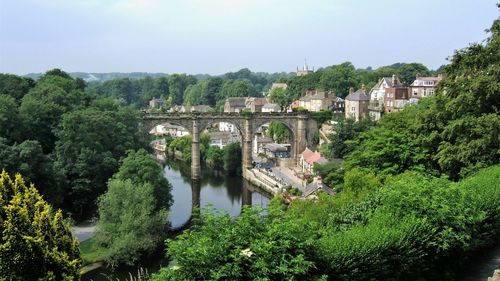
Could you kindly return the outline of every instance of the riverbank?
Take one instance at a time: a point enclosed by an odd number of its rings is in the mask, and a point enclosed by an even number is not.
[[[205,208],[209,206],[214,209],[224,211],[235,217],[239,216],[245,205],[250,205],[266,207],[273,193],[262,188],[257,188],[240,176],[228,176],[223,171],[206,168],[202,168],[200,180],[195,182],[191,181],[191,167],[189,162],[176,160],[178,158],[170,155],[158,158],[164,165],[164,175],[172,186],[171,192],[174,202],[170,209],[169,221],[172,229],[168,234],[168,238],[172,239],[191,225],[190,221],[192,216],[193,207]],[[141,259],[135,267],[120,266],[114,269],[109,268],[104,264],[96,264],[91,267],[81,268],[86,273],[82,275],[82,281],[106,281],[119,279],[121,280],[130,279],[129,273],[135,275],[139,269],[147,270],[150,274],[155,272],[161,267],[168,266],[168,261],[165,257],[165,249],[159,249],[157,253],[153,253]],[[98,261],[99,253],[92,253],[92,247],[93,239],[89,239],[81,243],[83,248],[82,252],[86,265],[91,261]]]

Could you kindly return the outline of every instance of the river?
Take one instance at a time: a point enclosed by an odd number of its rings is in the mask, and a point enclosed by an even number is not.
[[[172,194],[174,202],[170,209],[170,221],[173,229],[179,229],[184,227],[189,223],[191,216],[193,204],[198,205],[202,208],[206,207],[210,205],[217,210],[223,210],[234,216],[240,215],[243,204],[266,207],[271,197],[263,191],[255,187],[241,177],[230,177],[219,171],[203,167],[201,180],[197,183],[192,182],[190,174],[190,164],[176,160],[166,159],[164,165],[164,174],[172,186]],[[160,252],[144,260],[136,267],[120,267],[113,271],[108,268],[100,268],[87,273],[82,276],[82,280],[106,281],[119,279],[124,280],[129,277],[129,272],[133,274],[136,273],[138,268],[146,269],[150,273],[156,272],[161,266],[166,266],[168,262],[164,257],[164,253]]]

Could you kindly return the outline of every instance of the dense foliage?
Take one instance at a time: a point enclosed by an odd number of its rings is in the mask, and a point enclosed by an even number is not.
[[[32,181],[48,202],[76,215],[89,215],[94,209],[96,199],[106,188],[106,181],[118,170],[120,160],[127,150],[141,147],[143,136],[139,134],[137,111],[119,106],[117,100],[96,97],[85,89],[86,85],[83,80],[71,78],[68,74],[58,69],[48,71],[36,81],[12,75],[0,74],[0,163],[0,167],[11,173],[21,172],[27,181]]]
[[[26,186],[22,176],[17,174],[13,181],[4,170],[0,176],[0,280],[79,280],[81,260],[77,241],[73,239],[69,226],[64,221],[60,210],[54,212],[38,192],[34,185]]]
[[[104,258],[110,265],[125,264],[133,264],[138,261],[142,254],[152,252],[165,237],[169,226],[168,219],[168,210],[172,202],[170,193],[171,187],[163,175],[163,169],[150,154],[143,150],[135,151],[130,151],[124,160],[119,170],[108,183],[108,190],[98,199],[98,214],[96,239],[97,245],[103,253]]]
[[[383,187],[367,186],[371,195],[353,200],[352,194],[346,192],[338,196],[320,196],[319,202],[305,201],[295,201],[285,212],[276,200],[263,218],[259,210],[247,210],[235,221],[228,215],[215,215],[211,212],[205,212],[199,225],[175,239],[167,241],[168,255],[173,258],[173,266],[161,270],[152,280],[347,280],[405,280],[409,275],[416,279],[428,280],[446,276],[474,250],[493,242],[500,233],[500,211],[497,200],[500,195],[500,165],[486,169],[458,183],[414,173],[406,173],[390,180]]]
[[[274,142],[279,143],[291,143],[292,141],[292,133],[288,127],[282,123],[281,122],[277,122],[271,121],[273,122],[270,122],[268,127],[266,131],[265,130],[265,135],[273,139]]]

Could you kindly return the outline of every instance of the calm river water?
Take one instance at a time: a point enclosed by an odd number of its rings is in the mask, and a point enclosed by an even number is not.
[[[165,162],[164,175],[172,185],[172,194],[174,202],[171,208],[171,212],[170,219],[172,228],[177,229],[184,227],[189,221],[191,216],[193,204],[198,205],[202,208],[210,205],[217,210],[223,210],[234,216],[240,215],[243,204],[266,207],[270,199],[270,195],[253,186],[241,177],[229,177],[218,171],[203,167],[202,170],[202,178],[199,183],[193,183],[190,176],[191,170],[189,163],[185,163],[180,161],[167,159]],[[124,280],[129,277],[129,271],[133,274],[137,272],[137,268],[141,267],[148,270],[149,274],[155,272],[162,266],[166,266],[168,262],[164,257],[164,253],[161,252],[141,262],[140,266],[133,268],[119,268],[114,271],[106,268],[101,268],[90,272],[82,276],[82,280],[106,281],[119,279]]]

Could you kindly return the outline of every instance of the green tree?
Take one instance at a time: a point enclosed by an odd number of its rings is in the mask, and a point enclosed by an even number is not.
[[[349,89],[351,87],[355,88],[359,88],[359,79],[356,74],[354,66],[349,62],[345,62],[339,65],[333,66],[327,69],[322,73],[319,83],[321,88],[325,90],[332,91],[338,96],[342,98],[348,95]]]
[[[97,223],[96,240],[99,246],[105,249],[105,259],[110,265],[115,266],[119,264],[126,264],[131,265],[136,263],[140,258],[142,254],[149,253],[157,247],[160,242],[164,239],[168,226],[168,213],[166,208],[156,209],[158,203],[155,197],[154,187],[149,183],[134,184],[131,180],[126,180],[114,179],[108,182],[108,189],[106,193],[99,198],[98,203],[99,217]]]
[[[144,149],[141,149],[137,151],[129,151],[127,155],[124,159],[117,173],[114,174],[114,178],[124,181],[128,179],[131,180],[134,185],[139,185],[147,183],[151,184],[154,189],[154,195],[158,204],[156,209],[169,208],[172,203],[171,191],[172,187],[165,177],[161,165],[155,160],[153,156]]]
[[[224,154],[223,156],[224,166],[224,170],[230,175],[241,175],[242,171],[241,170],[242,154],[241,147],[239,143],[233,143],[226,145],[223,149]]]
[[[280,143],[290,143],[292,139],[292,134],[290,130],[287,126],[282,123],[273,121],[269,123],[269,126],[265,133],[267,136],[272,138],[275,142]]]
[[[342,158],[346,155],[353,149],[356,147],[349,147],[346,143],[346,141],[352,140],[362,132],[366,131],[375,125],[376,123],[367,118],[361,120],[357,122],[350,118],[346,119],[342,117],[334,120],[333,129],[333,133],[329,136],[330,142],[327,149],[329,153],[331,158]]]
[[[18,107],[16,101],[13,97],[6,95],[0,93],[0,136],[7,139],[12,143],[19,139],[20,135],[19,128],[21,124],[18,114]]]
[[[56,132],[58,140],[55,150],[55,168],[63,178],[66,189],[65,204],[66,208],[80,215],[84,215],[83,211],[89,209],[97,197],[105,191],[105,183],[119,168],[118,160],[129,150],[140,146],[138,123],[138,113],[131,109],[115,108],[111,110],[104,110],[94,107],[84,109],[71,112],[64,115]]]
[[[217,146],[210,146],[206,151],[205,156],[205,160],[208,165],[217,168],[222,168],[224,159],[223,161],[224,152]]]
[[[18,76],[10,74],[0,74],[0,95],[7,95],[13,98],[19,103],[24,95],[26,95],[29,91],[35,84],[35,83],[32,79]]]
[[[410,85],[415,79],[417,74],[421,75],[422,76],[429,76],[432,74],[431,73],[427,67],[420,63],[409,63],[402,65],[399,69],[397,73],[399,78],[401,82],[407,84],[405,85]]]
[[[288,91],[287,89],[280,88],[276,88],[271,91],[271,92],[269,96],[270,101],[274,102],[280,106],[282,110],[286,109],[290,104],[293,100],[291,95]]]
[[[60,210],[54,212],[38,193],[34,185],[27,187],[19,173],[13,181],[4,170],[0,176],[0,224],[0,280],[79,280],[81,263],[78,242],[74,239],[69,227],[64,221]]]

